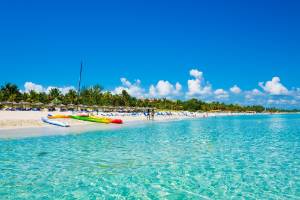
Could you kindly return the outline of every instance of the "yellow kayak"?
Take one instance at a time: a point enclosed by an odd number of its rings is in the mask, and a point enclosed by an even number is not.
[[[57,114],[59,115],[52,115],[48,116],[49,119],[53,119],[64,118],[72,118],[68,115],[63,115]]]
[[[96,116],[90,116],[91,119],[95,119],[100,121],[98,122],[107,123],[111,123],[111,119],[109,118],[100,117]]]

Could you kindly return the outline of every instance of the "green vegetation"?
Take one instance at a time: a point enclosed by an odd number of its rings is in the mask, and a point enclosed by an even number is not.
[[[274,108],[265,108],[262,106],[257,105],[249,106],[243,106],[235,104],[227,104],[216,102],[207,103],[196,99],[192,99],[184,101],[180,100],[158,99],[139,99],[132,97],[124,90],[120,95],[107,92],[103,92],[103,88],[101,86],[97,85],[90,87],[86,87],[81,90],[79,96],[75,90],[69,90],[66,94],[62,94],[60,90],[56,88],[52,88],[48,93],[43,92],[39,93],[33,91],[21,93],[15,84],[8,83],[0,87],[0,102],[19,102],[23,101],[25,102],[36,103],[40,102],[46,104],[66,104],[64,105],[73,104],[80,104],[92,106],[94,105],[103,106],[117,106],[140,107],[154,107],[163,110],[171,110],[202,111],[222,111],[245,112],[262,112],[266,111],[273,112],[297,112],[300,110],[285,110]]]

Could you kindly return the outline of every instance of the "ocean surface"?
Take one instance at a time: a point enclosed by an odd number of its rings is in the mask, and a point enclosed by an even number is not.
[[[113,130],[94,131],[81,134],[50,136],[19,139],[0,139],[0,199],[149,199],[300,199],[300,115],[267,115],[265,116],[250,116],[222,117],[160,123],[150,123]]]

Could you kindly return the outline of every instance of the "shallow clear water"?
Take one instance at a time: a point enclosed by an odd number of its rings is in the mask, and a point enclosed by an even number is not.
[[[0,140],[0,199],[148,199],[293,199],[300,199],[300,115],[272,115],[270,116],[250,116],[209,118],[196,120],[146,124],[116,130],[93,132],[77,135],[58,136],[31,138],[16,140]]]

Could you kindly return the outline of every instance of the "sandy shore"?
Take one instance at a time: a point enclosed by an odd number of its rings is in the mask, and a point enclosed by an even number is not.
[[[91,130],[97,130],[114,129],[119,128],[130,125],[149,122],[145,116],[141,113],[134,116],[128,113],[113,113],[113,116],[108,117],[122,119],[124,124],[120,125],[114,124],[102,124],[82,121],[78,120],[70,119],[54,119],[58,121],[66,122],[71,126],[68,128],[58,127],[41,122],[41,118],[47,116],[49,112],[39,111],[0,111],[0,138],[9,138],[35,136],[45,135],[60,134],[66,134],[83,132]],[[242,113],[201,113],[179,112],[172,112],[171,115],[156,115],[154,121],[168,121],[199,118],[217,116],[240,115]],[[51,114],[60,114],[69,115],[73,112],[51,112]]]
[[[75,113],[69,112],[57,112],[35,111],[0,111],[0,130],[5,129],[18,129],[23,128],[46,127],[52,127],[54,126],[41,122],[41,118],[46,116],[50,113],[54,115],[58,114],[61,115],[71,115]],[[238,115],[233,113],[201,113],[179,112],[171,112],[171,115],[155,115],[154,121],[178,120],[184,119],[195,118],[201,118],[206,117],[217,116]],[[125,124],[134,121],[149,121],[142,113],[138,114],[134,116],[128,113],[113,113],[113,116],[108,116],[106,117],[122,119]],[[71,126],[90,125],[95,123],[71,119],[54,119],[57,121],[67,122]]]

